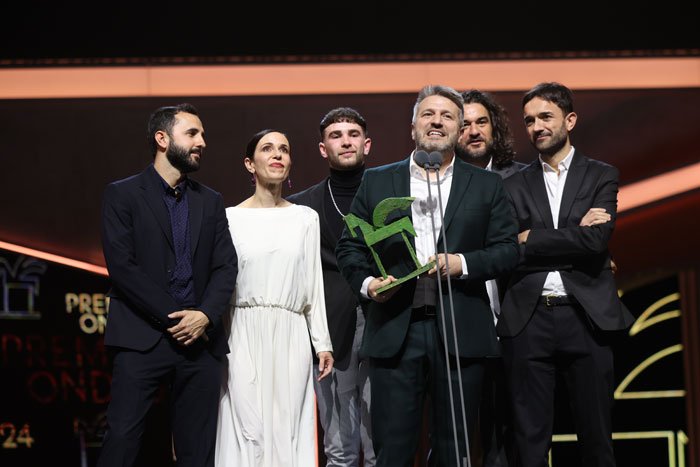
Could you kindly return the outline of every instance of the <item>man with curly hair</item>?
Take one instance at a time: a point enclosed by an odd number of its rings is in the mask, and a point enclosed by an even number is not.
[[[505,109],[488,92],[474,89],[461,93],[464,100],[464,125],[455,151],[458,157],[471,164],[499,174],[504,180],[521,169],[526,165],[515,160],[515,151],[513,145],[513,139]],[[503,467],[515,464],[514,443],[512,437],[512,427],[502,359],[491,359],[487,366],[480,415],[481,447],[484,467]],[[498,285],[496,280],[490,280],[485,283],[496,324],[500,310]]]

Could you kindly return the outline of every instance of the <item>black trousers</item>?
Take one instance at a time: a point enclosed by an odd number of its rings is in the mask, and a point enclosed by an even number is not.
[[[462,394],[466,408],[466,419],[468,432],[472,432],[476,425],[484,368],[484,359],[470,360],[450,358],[450,373],[448,374],[444,346],[434,318],[411,323],[404,345],[398,355],[389,359],[370,359],[371,415],[374,448],[377,458],[377,467],[412,467],[421,432],[423,409],[426,396],[430,397],[432,409],[432,419],[430,425],[430,441],[431,449],[429,465],[449,467],[462,466],[461,460],[466,454],[465,436],[456,366],[460,366],[462,382]],[[460,460],[458,463],[454,440],[453,413],[457,429],[457,446]],[[452,389],[454,403],[454,412],[450,403],[450,385]]]
[[[560,373],[567,386],[574,421],[580,446],[581,464],[588,467],[614,467],[615,463],[612,442],[611,411],[614,391],[613,356],[606,333],[596,329],[580,305],[547,306],[539,303],[530,321],[518,336],[501,340],[508,384],[512,396],[516,446],[523,467],[548,467],[548,452],[551,446],[554,415],[554,397],[556,374]]]
[[[107,413],[107,430],[97,467],[125,467],[133,465],[139,452],[143,436],[146,414],[151,406],[160,385],[165,381],[171,388],[170,413],[174,448],[178,466],[196,467],[213,466],[217,419],[223,364],[198,342],[186,348],[179,345],[164,336],[152,350],[141,352],[125,349],[117,350],[114,360],[110,402]]]
[[[507,388],[504,365],[502,358],[489,358],[486,362],[486,371],[483,386],[483,392],[479,416],[479,428],[481,432],[483,464],[484,467],[517,467],[517,462],[512,417],[511,398]]]

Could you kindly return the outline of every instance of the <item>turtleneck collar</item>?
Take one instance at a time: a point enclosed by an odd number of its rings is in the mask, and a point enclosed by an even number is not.
[[[352,190],[354,196],[354,193],[359,186],[366,166],[364,164],[356,168],[348,170],[337,170],[330,167],[330,182],[333,188],[337,188],[344,191],[346,190]]]

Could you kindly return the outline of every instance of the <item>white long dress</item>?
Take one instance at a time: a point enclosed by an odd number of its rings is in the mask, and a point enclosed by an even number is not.
[[[316,352],[332,350],[326,318],[320,255],[320,235],[318,214],[307,206],[292,205],[284,208],[247,208],[231,207],[226,210],[229,226],[238,257],[238,275],[233,299],[227,373],[224,379],[218,422],[216,446],[216,467],[311,467],[316,465],[315,410],[314,400],[311,341]]]

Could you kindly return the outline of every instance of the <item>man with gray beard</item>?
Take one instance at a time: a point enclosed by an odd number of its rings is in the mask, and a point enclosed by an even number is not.
[[[425,396],[430,396],[432,406],[430,466],[460,466],[469,449],[464,439],[475,429],[486,357],[498,355],[498,344],[484,281],[506,273],[517,264],[516,227],[500,177],[474,167],[455,157],[455,149],[463,121],[463,99],[453,88],[431,84],[420,91],[413,110],[412,135],[416,150],[402,161],[366,170],[350,210],[351,214],[370,224],[377,204],[390,197],[414,197],[410,207],[390,212],[383,223],[388,225],[407,216],[411,221],[416,236],[406,235],[416,254],[412,256],[401,235],[394,235],[373,246],[387,273],[386,277],[382,276],[369,248],[361,236],[355,237],[346,228],[336,248],[339,269],[357,296],[367,301],[365,330],[360,355],[369,358],[370,368],[372,434],[378,467],[412,467],[420,434]],[[434,172],[429,173],[413,159],[418,151],[438,152],[441,158],[439,183]],[[416,270],[416,260],[423,265],[435,259],[436,264],[427,272],[380,293],[378,289],[392,283]],[[454,310],[454,327],[445,283],[440,296],[436,280],[446,281],[449,275],[451,279]],[[438,182],[442,193],[442,217],[437,198]],[[442,301],[447,317],[439,316]],[[440,234],[444,215],[445,238]],[[466,417],[462,417],[461,399],[464,403]],[[439,240],[437,252],[433,236]]]

